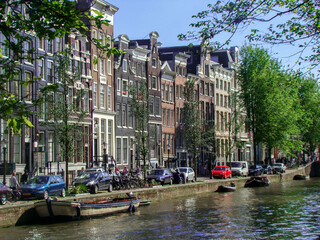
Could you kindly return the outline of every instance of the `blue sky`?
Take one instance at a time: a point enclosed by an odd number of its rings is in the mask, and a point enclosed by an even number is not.
[[[178,40],[177,35],[193,29],[188,25],[192,22],[196,22],[191,17],[201,11],[206,9],[208,4],[213,2],[216,0],[105,0],[119,8],[119,9],[114,18],[114,37],[116,38],[121,34],[127,34],[130,39],[145,39],[149,37],[149,33],[156,30],[159,34],[159,41],[161,42],[163,47],[184,45],[188,45],[190,42],[183,42]],[[289,63],[292,67],[298,58],[297,56],[291,56],[298,50],[292,47],[283,45],[279,46],[273,46],[262,44],[263,48],[268,48],[275,58],[281,59],[283,66],[287,66]],[[233,40],[230,46],[237,46],[241,47],[245,43],[244,34],[239,31]],[[192,42],[193,44],[197,44],[200,42]],[[295,69],[299,66],[295,65]]]

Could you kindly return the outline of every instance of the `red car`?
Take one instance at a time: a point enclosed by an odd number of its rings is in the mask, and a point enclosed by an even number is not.
[[[212,171],[212,176],[215,178],[230,178],[232,177],[231,170],[229,166],[216,166]]]

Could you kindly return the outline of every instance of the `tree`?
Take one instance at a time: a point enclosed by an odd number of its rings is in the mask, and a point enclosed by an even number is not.
[[[52,40],[58,37],[62,37],[66,34],[75,33],[81,36],[86,36],[90,28],[90,24],[95,24],[99,29],[104,24],[108,25],[108,21],[103,19],[103,17],[97,10],[94,15],[90,13],[92,1],[52,0],[5,0],[0,2],[0,44],[0,70],[0,118],[7,120],[8,127],[15,132],[20,132],[22,124],[32,125],[28,118],[33,112],[31,107],[23,101],[26,96],[21,96],[10,90],[9,83],[16,83],[25,86],[32,83],[38,79],[30,79],[30,81],[21,83],[16,78],[18,77],[20,65],[25,61],[32,62],[37,60],[36,49],[32,43],[34,37]],[[88,39],[98,46],[102,54],[118,54],[121,52],[115,48],[111,48],[109,42],[104,46],[101,39]],[[33,105],[39,104],[39,100],[32,99]],[[55,86],[51,86],[46,87],[53,90]]]
[[[129,94],[131,98],[129,102],[130,106],[130,113],[134,117],[135,121],[135,140],[136,146],[138,150],[138,154],[142,157],[144,167],[143,171],[145,181],[147,176],[146,167],[146,162],[149,151],[148,138],[148,133],[149,111],[149,93],[145,82],[138,82],[138,88],[133,85],[129,85]]]
[[[199,30],[190,31],[185,34],[180,34],[178,37],[183,40],[187,39],[192,40],[194,39],[207,40],[213,39],[212,45],[216,48],[220,48],[226,45],[228,45],[237,32],[247,29],[251,26],[251,32],[245,36],[251,41],[263,41],[272,44],[286,44],[298,46],[302,51],[307,48],[311,48],[313,54],[307,56],[306,60],[313,62],[313,66],[318,65],[320,56],[318,51],[319,47],[320,15],[319,2],[315,0],[300,0],[296,1],[290,0],[272,0],[268,1],[262,0],[222,0],[208,5],[208,9],[200,12],[192,17],[197,21],[189,25]],[[224,37],[222,41],[217,40],[220,34]],[[259,29],[255,28],[255,23],[258,23]],[[264,33],[263,23],[267,25]]]
[[[186,85],[184,91],[185,100],[184,104],[183,113],[184,130],[186,146],[188,152],[192,154],[195,173],[195,179],[197,179],[197,154],[201,145],[201,120],[199,110],[199,104],[195,97],[195,80],[190,78],[186,81]]]
[[[75,68],[71,73],[69,69],[73,69],[70,64],[71,50],[67,49],[64,55],[57,56],[58,58],[57,65],[58,63],[57,69],[59,80],[58,88],[53,92],[49,92],[46,94],[47,112],[46,111],[47,116],[44,122],[45,124],[55,130],[56,137],[57,137],[62,154],[65,161],[66,183],[66,189],[68,189],[69,178],[68,175],[68,167],[69,163],[74,158],[77,151],[76,145],[77,139],[83,138],[83,129],[82,129],[85,115],[91,117],[89,112],[82,108],[82,102],[85,95],[88,95],[88,89],[84,88],[75,92],[73,87],[77,84],[83,86],[79,72]]]
[[[266,50],[249,46],[242,49],[240,53],[242,58],[238,73],[238,79],[241,91],[240,98],[246,110],[247,124],[249,129],[253,134],[254,161],[257,162],[256,148],[260,142],[266,144],[270,152],[273,147],[285,148],[294,138],[289,137],[299,135],[299,131],[297,127],[297,120],[300,116],[299,108],[296,104],[298,98],[296,92],[297,86],[288,76],[281,71],[281,66],[276,60],[272,59]]]

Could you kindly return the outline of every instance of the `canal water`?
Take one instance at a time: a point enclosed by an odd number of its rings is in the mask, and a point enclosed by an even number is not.
[[[125,213],[94,219],[47,225],[34,225],[4,228],[0,229],[0,239],[43,239],[47,240],[54,239],[108,239],[320,239],[320,179],[312,179],[305,181],[294,181],[275,184],[262,188],[245,188],[229,193],[208,193],[186,197],[155,202],[148,206],[141,207],[133,214]]]

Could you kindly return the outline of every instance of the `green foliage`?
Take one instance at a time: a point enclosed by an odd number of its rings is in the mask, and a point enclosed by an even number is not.
[[[148,137],[148,133],[149,111],[149,95],[147,87],[146,82],[140,81],[137,86],[133,85],[129,85],[129,94],[131,97],[129,102],[130,106],[130,114],[134,117],[135,121],[135,143],[139,154],[142,158],[144,167],[146,164],[146,160],[149,152]],[[144,179],[146,179],[147,172],[145,166],[143,170],[144,174]]]
[[[17,82],[21,74],[17,69],[20,63],[25,61],[32,62],[38,60],[37,52],[34,43],[26,51],[26,43],[32,43],[34,37],[41,38],[45,38],[49,40],[53,40],[57,37],[62,37],[66,34],[74,33],[81,36],[88,36],[90,24],[96,25],[100,28],[104,25],[108,25],[99,12],[93,17],[89,12],[89,6],[77,5],[77,1],[67,0],[5,0],[0,2],[0,32],[3,37],[0,47],[1,51],[0,62],[0,118],[8,121],[7,124],[12,131],[20,133],[22,124],[30,124],[26,121],[27,117],[31,116],[33,113],[29,106],[25,101],[26,96],[22,96],[9,91],[8,87],[10,83]],[[96,44],[101,54],[107,54],[107,56],[114,54],[120,55],[121,51],[111,47],[109,43],[104,46],[100,40],[88,38],[92,43]],[[35,78],[21,84],[21,86],[26,86],[38,80]],[[32,104],[36,105],[40,103],[40,99],[36,100],[32,99]]]
[[[73,186],[71,190],[70,189],[70,194],[75,194],[88,193],[88,189],[85,184],[80,184],[76,186]]]
[[[222,1],[216,1],[212,4],[208,5],[206,10],[200,12],[193,17],[196,21],[190,24],[195,30],[177,36],[182,40],[193,40],[198,39],[203,40],[213,40],[211,44],[217,49],[229,44],[231,39],[236,35],[236,33],[251,27],[251,32],[246,36],[249,41],[263,41],[272,44],[286,44],[298,46],[302,51],[310,47],[314,54],[308,54],[306,60],[314,63],[314,67],[318,65],[320,55],[319,54],[320,11],[318,1],[304,0],[297,1],[289,0],[224,0]],[[219,35],[223,35],[223,39],[220,41]],[[259,29],[255,28],[254,24],[259,25]]]

